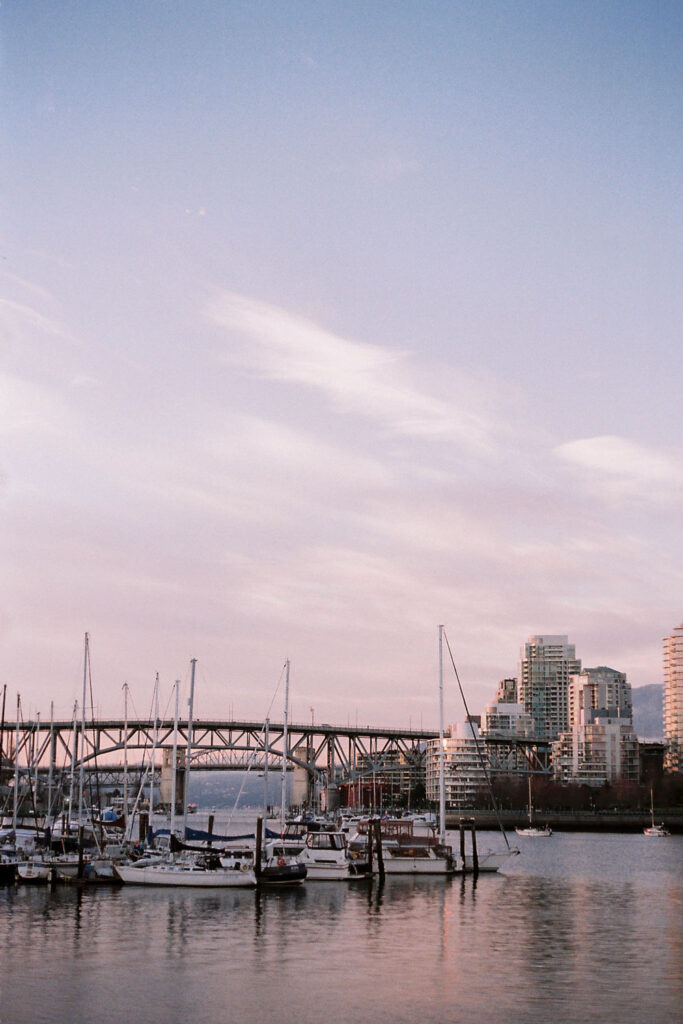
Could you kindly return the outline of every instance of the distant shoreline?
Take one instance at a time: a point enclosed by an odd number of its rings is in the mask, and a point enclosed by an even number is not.
[[[624,811],[604,812],[566,812],[562,811],[548,812],[538,811],[535,815],[536,822],[540,824],[549,824],[555,831],[569,831],[619,833],[641,833],[645,827],[650,826],[650,812],[628,812]],[[477,829],[494,830],[500,828],[500,822],[509,830],[527,825],[528,821],[526,814],[516,811],[503,811],[498,818],[492,811],[474,811],[446,812],[446,826],[450,829],[457,829],[461,817],[474,819]],[[670,812],[655,813],[656,822],[664,822],[672,834],[683,834],[683,810],[677,809]]]

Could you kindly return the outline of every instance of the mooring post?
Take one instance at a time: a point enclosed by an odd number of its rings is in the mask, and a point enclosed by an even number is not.
[[[368,852],[368,860],[370,877],[373,873],[373,819],[368,819],[368,838],[367,842]]]
[[[460,855],[462,863],[462,869],[464,875],[466,872],[465,840],[465,829],[462,817],[459,821],[460,845]]]
[[[208,820],[208,832],[211,836],[213,832],[214,822],[214,812],[210,812]],[[210,848],[212,845],[212,841],[213,840],[209,839],[207,844]]]
[[[381,823],[379,819],[375,819],[374,823],[377,854],[378,872],[380,881],[384,881],[385,873],[383,859],[383,855],[381,835]]]
[[[254,868],[255,876],[258,882],[261,876],[262,860],[263,828],[263,819],[260,815],[257,819],[256,831],[255,854]]]
[[[472,857],[473,869],[473,874],[475,878],[477,877],[479,872],[476,833],[476,829],[474,821],[472,821],[471,826]]]
[[[78,864],[77,875],[78,879],[82,879],[84,871],[84,826],[79,824],[78,839]]]

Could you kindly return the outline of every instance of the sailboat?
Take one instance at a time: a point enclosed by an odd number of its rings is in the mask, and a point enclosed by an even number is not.
[[[116,875],[123,883],[151,886],[172,886],[212,888],[239,887],[252,887],[256,885],[256,874],[254,868],[254,854],[250,851],[237,851],[229,858],[221,857],[218,851],[210,849],[184,849],[178,853],[170,853],[168,857],[146,858],[127,864],[113,864]],[[192,667],[188,722],[188,737],[185,774],[184,815],[183,839],[187,833],[187,822],[190,766],[192,743],[193,709],[196,658],[191,661]],[[173,775],[176,771],[176,739],[174,743]],[[174,802],[172,798],[172,820],[174,813]]]
[[[651,837],[667,837],[671,835],[670,831],[665,827],[664,823],[656,824],[654,818],[653,786],[650,789],[650,806],[651,824],[644,829],[644,835]]]
[[[533,812],[531,782],[531,776],[528,777],[528,826],[521,828],[516,826],[515,830],[517,834],[524,837],[537,838],[546,838],[552,836],[552,830],[549,825],[541,826],[535,825],[533,821]]]
[[[443,688],[443,625],[439,625],[439,837],[429,828],[426,835],[414,834],[413,822],[407,819],[372,818],[358,822],[358,830],[349,843],[352,854],[365,859],[366,852],[373,861],[371,869],[373,873],[404,875],[434,875],[448,877],[463,870],[463,861],[446,842],[445,797],[445,770]],[[377,858],[373,860],[371,852],[371,842],[373,836],[378,845]],[[310,836],[307,842],[324,841],[324,835]]]

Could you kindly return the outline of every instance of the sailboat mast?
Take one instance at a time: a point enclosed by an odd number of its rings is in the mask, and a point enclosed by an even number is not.
[[[175,699],[174,722],[172,765],[171,796],[170,823],[170,834],[174,835],[175,825],[176,803],[177,769],[177,753],[178,731],[179,699],[179,694],[180,680],[175,680]]]
[[[78,816],[79,828],[83,824],[82,819],[84,791],[84,774],[85,768],[84,763],[85,745],[86,712],[87,690],[87,676],[89,649],[89,637],[86,631],[84,646],[84,661],[83,684],[81,715],[81,747],[79,771],[79,785]]]
[[[285,700],[284,713],[283,736],[282,770],[281,787],[281,830],[283,834],[285,830],[286,800],[286,774],[287,760],[288,738],[288,722],[289,690],[290,662],[288,658],[285,665],[286,670],[285,683]]]
[[[54,775],[55,745],[54,744],[54,702],[51,700],[50,711],[50,734],[48,778],[48,787],[47,808],[46,825],[55,817],[52,813],[52,798]]]
[[[152,819],[154,804],[154,781],[156,754],[156,750],[158,742],[158,713],[159,691],[159,674],[157,671],[154,688],[154,715],[153,738],[151,757],[151,764],[149,790],[149,823],[152,824]]]
[[[21,702],[20,694],[17,694],[17,709],[15,739],[15,749],[14,753],[15,759],[14,785],[13,794],[13,823],[14,841],[16,847],[16,833],[18,818],[18,798],[19,776],[19,741]]]
[[[36,724],[34,734],[33,762],[35,771],[34,791],[36,803],[38,800],[39,774],[40,733],[41,724],[40,713],[39,710],[36,714]]]
[[[270,722],[268,717],[265,718],[265,734],[264,738],[265,746],[264,775],[264,825],[268,816],[268,779],[269,757],[269,730]]]
[[[124,768],[123,791],[124,825],[124,835],[128,839],[128,685],[126,681],[123,685],[124,695]]]
[[[4,747],[5,721],[5,712],[7,688],[7,684],[3,684],[3,689],[2,710],[0,718],[0,765],[2,764]]]
[[[68,805],[68,811],[69,817],[67,830],[70,832],[71,828],[71,821],[73,817],[73,793],[75,777],[75,766],[78,750],[78,731],[77,727],[78,713],[78,702],[75,700],[74,705],[72,721],[72,749],[71,754],[70,777]]]
[[[192,746],[193,710],[196,665],[197,659],[193,658],[191,661],[191,681],[189,703],[188,730],[185,772],[184,814],[183,819],[183,839],[185,839],[187,828],[188,807],[189,793],[190,769],[190,763]]]
[[[439,810],[440,840],[441,844],[445,845],[445,766],[444,733],[443,685],[443,625],[439,625],[439,745]]]

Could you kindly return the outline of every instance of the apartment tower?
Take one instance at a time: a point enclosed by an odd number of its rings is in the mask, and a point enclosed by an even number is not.
[[[570,677],[581,672],[581,662],[576,657],[574,645],[569,645],[567,635],[539,635],[529,637],[521,650],[519,672],[519,699],[525,710],[535,720],[538,737],[552,740],[569,727],[569,687]]]
[[[664,675],[663,708],[663,723],[664,741],[666,745],[664,763],[665,770],[669,772],[683,772],[683,624],[673,630],[672,635],[663,639]]]

